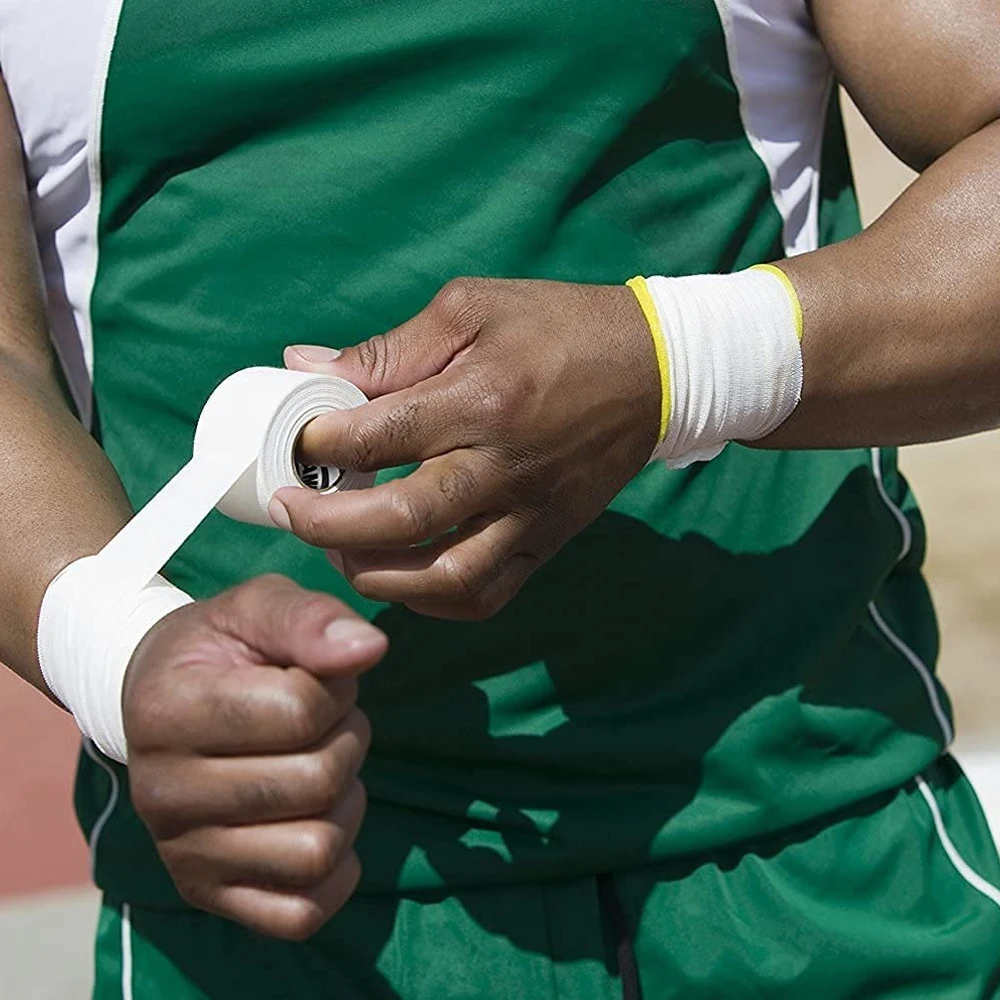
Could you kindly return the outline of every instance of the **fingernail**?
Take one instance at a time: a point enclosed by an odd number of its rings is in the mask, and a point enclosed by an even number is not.
[[[335,619],[324,629],[324,637],[332,644],[336,644],[339,649],[349,653],[355,653],[366,652],[382,643],[382,634],[367,622],[350,618]]]
[[[293,345],[288,349],[295,353],[302,359],[308,363],[328,363],[333,361],[340,357],[342,352],[340,350],[324,346],[304,345]]]
[[[345,567],[343,555],[337,550],[331,549],[326,552],[329,561],[341,574],[345,574]]]
[[[273,523],[280,529],[290,532],[292,528],[289,514],[284,504],[276,498],[272,498],[268,506],[268,513]]]

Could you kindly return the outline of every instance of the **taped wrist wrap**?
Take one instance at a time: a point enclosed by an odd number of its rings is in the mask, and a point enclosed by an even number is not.
[[[802,311],[793,286],[785,274],[770,264],[729,275],[704,275],[676,278],[656,276],[630,281],[650,325],[654,340],[664,346],[658,352],[664,399],[669,408],[654,456],[673,468],[682,468],[696,461],[707,461],[718,455],[730,440],[752,441],[771,433],[791,414],[800,399],[802,387]]]
[[[157,574],[139,593],[118,594],[95,555],[72,562],[55,577],[47,589],[42,602],[37,631],[37,651],[42,673],[51,691],[72,714],[84,736],[92,740],[102,753],[124,764],[128,758],[122,711],[122,688],[127,667],[137,646],[150,629],[170,612],[191,602],[192,598]]]

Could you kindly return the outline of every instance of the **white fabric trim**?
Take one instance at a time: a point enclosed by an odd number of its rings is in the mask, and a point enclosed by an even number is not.
[[[944,824],[940,809],[934,795],[923,776],[919,775],[914,780],[930,811],[938,838],[949,860],[960,876],[975,890],[1000,907],[1000,890],[988,882],[972,869],[959,852],[952,841]]]
[[[91,156],[88,144],[96,108],[103,95],[107,25],[117,21],[120,0],[0,0],[0,61],[25,151],[27,179],[48,301],[50,332],[83,423],[89,426],[91,404],[92,340],[87,306],[96,268],[96,208],[90,188]]]
[[[100,838],[106,825],[117,805],[120,792],[119,780],[114,770],[96,752],[91,741],[85,738],[83,742],[83,750],[92,761],[105,771],[110,781],[110,792],[104,808],[100,814],[91,831],[88,843],[91,863],[91,879],[96,883],[97,854]]]
[[[868,605],[869,615],[875,625],[895,649],[902,655],[918,674],[926,690],[930,704],[942,733],[945,749],[954,742],[954,729],[941,702],[936,680],[931,670],[916,653],[887,623],[872,600]],[[876,447],[869,450],[873,474],[880,497],[900,525],[901,531],[901,548],[896,565],[907,556],[912,545],[912,528],[904,513],[890,498],[885,488],[881,467],[881,449]]]
[[[124,903],[121,909],[121,935],[122,969],[121,987],[123,1000],[133,1000],[133,967],[132,944],[132,934],[130,904]]]
[[[123,0],[103,0],[106,7],[97,55],[97,62],[92,84],[88,120],[86,159],[89,196],[82,223],[85,227],[86,235],[80,267],[85,276],[83,287],[85,297],[80,311],[81,335],[88,375],[93,381],[93,328],[91,308],[99,261],[99,246],[98,235],[102,194],[101,143],[104,104],[108,74],[119,24]],[[88,426],[91,420],[89,394],[86,422]]]
[[[820,165],[826,118],[834,80],[830,62],[815,32],[805,0],[715,0],[725,35],[730,72],[739,95],[741,117],[748,141],[762,162],[770,179],[772,197],[783,221],[783,242],[786,255],[791,256],[819,248],[819,207]]]

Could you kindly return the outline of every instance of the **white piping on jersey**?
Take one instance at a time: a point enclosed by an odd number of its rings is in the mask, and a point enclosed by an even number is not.
[[[101,140],[107,80],[122,8],[123,0],[110,0],[101,34],[97,67],[93,82],[87,140],[87,166],[89,181],[89,199],[84,211],[87,215],[86,280],[85,307],[82,311],[82,327],[80,333],[87,370],[92,383],[94,375],[92,301],[99,261],[99,227],[102,195]],[[92,420],[91,405],[88,397],[87,412],[81,415],[82,422],[89,427]]]
[[[97,853],[99,842],[105,826],[117,805],[119,797],[120,787],[119,781],[114,769],[105,762],[95,749],[90,740],[84,739],[82,745],[86,755],[106,773],[110,781],[110,789],[107,801],[92,829],[88,842],[90,854],[92,880],[96,882]]]
[[[814,30],[805,0],[715,0],[725,37],[730,73],[739,95],[740,116],[749,143],[768,173],[772,197],[783,222],[783,244],[787,257],[819,248],[819,212],[820,166],[827,113],[834,83],[831,64]]]
[[[931,813],[937,836],[950,862],[962,878],[974,889],[1000,907],[1000,890],[988,882],[972,869],[956,848],[947,831],[937,802],[923,775],[918,775],[914,780]]]
[[[920,658],[890,627],[880,613],[874,601],[868,604],[868,612],[875,625],[895,648],[910,664],[921,678],[937,722],[941,730],[945,747],[950,746],[954,738],[953,727],[941,702],[934,676]]]
[[[121,906],[121,945],[122,963],[121,982],[122,996],[123,1000],[133,1000],[133,975],[132,936],[130,904],[126,903]]]
[[[886,490],[881,467],[881,449],[876,447],[871,450],[872,466],[877,489],[885,505],[893,514],[900,526],[902,535],[901,548],[897,561],[902,561],[909,554],[912,544],[912,527],[908,519],[899,507],[892,502]]]
[[[93,347],[91,305],[98,264],[98,230],[100,214],[101,190],[100,139],[102,130],[104,99],[112,52],[117,32],[123,0],[111,0],[101,37],[101,48],[93,88],[90,122],[88,128],[87,164],[90,187],[90,195],[85,211],[89,214],[87,225],[89,236],[88,254],[91,258],[87,264],[89,271],[83,322],[85,327],[80,331],[88,372],[93,380]],[[92,878],[96,882],[97,860],[101,834],[119,802],[120,788],[117,774],[101,757],[89,740],[83,739],[83,748],[88,757],[105,771],[110,781],[110,792],[104,808],[91,831],[89,842]],[[85,426],[90,427],[93,415],[90,411],[89,396],[87,410],[79,415]],[[131,999],[131,982],[127,998]]]
[[[904,657],[919,676],[927,692],[928,698],[941,731],[945,749],[954,741],[954,729],[941,701],[936,681],[931,670],[916,653],[888,624],[877,608],[876,602],[872,600],[868,605],[869,615],[877,628],[898,652]],[[912,527],[902,510],[893,502],[885,488],[881,468],[881,448],[875,447],[870,450],[872,470],[880,497],[900,525],[902,538],[900,554],[897,558],[897,565],[906,557],[912,545]]]

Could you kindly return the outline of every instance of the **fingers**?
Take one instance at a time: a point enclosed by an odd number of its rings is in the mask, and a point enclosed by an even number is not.
[[[157,671],[139,680],[137,688],[126,691],[125,727],[131,753],[173,750],[176,746],[201,755],[271,754],[301,751],[318,746],[330,732],[354,707],[357,687],[354,678],[323,682],[305,670],[241,664],[225,667],[215,662],[193,663],[184,671]]]
[[[444,286],[431,303],[416,316],[387,333],[376,336],[354,347],[345,348],[335,359],[306,346],[292,346],[285,350],[285,363],[289,368],[337,376],[353,382],[371,399],[406,388],[441,372],[459,352],[472,343],[490,308],[489,281],[457,279]]]
[[[480,430],[475,418],[488,391],[479,384],[473,372],[457,369],[431,378],[417,386],[401,390],[352,409],[329,411],[315,418],[306,425],[300,436],[298,456],[305,463],[326,464],[362,471],[374,471],[420,461],[463,446]],[[462,413],[466,421],[455,422],[455,413]]]
[[[480,452],[461,450],[427,461],[410,475],[366,490],[323,495],[309,490],[293,489],[279,490],[274,500],[284,505],[292,531],[306,542],[323,548],[411,546],[432,538],[492,507],[502,497],[504,479],[498,467]]]
[[[469,597],[453,601],[426,601],[415,598],[406,602],[406,606],[416,613],[431,617],[461,621],[481,621],[491,618],[504,608],[520,590],[528,578],[542,562],[539,558],[526,554],[512,556],[501,568],[495,578],[482,589]]]
[[[528,525],[518,517],[508,516],[483,523],[482,519],[429,545],[403,550],[347,551],[340,553],[345,576],[358,592],[373,600],[404,604],[414,610],[440,617],[476,620],[492,616],[510,599],[530,573],[543,561],[543,548]]]
[[[361,869],[357,856],[352,851],[335,868],[331,875],[315,888],[305,891],[282,891],[255,885],[190,886],[180,894],[192,905],[242,924],[259,933],[285,940],[302,941],[314,935],[349,899],[360,881]]]
[[[357,777],[370,744],[370,728],[366,716],[355,708],[328,736],[323,744],[312,752],[270,756],[238,757],[208,757],[194,761],[179,755],[150,757],[141,753],[129,766],[133,802],[144,821],[156,837],[169,838],[193,827],[278,822],[328,814],[337,804]]]
[[[321,677],[356,674],[368,669],[380,660],[387,648],[387,639],[380,631],[332,596],[304,590],[285,578],[271,575],[256,578],[202,604],[209,625],[238,641],[242,656],[262,664],[303,667]]]
[[[440,602],[462,600],[478,592],[494,579],[501,567],[525,538],[524,524],[510,515],[490,520],[479,518],[429,544],[403,549],[341,550],[344,576],[359,593],[373,600],[402,603],[413,598]]]
[[[158,842],[161,854],[182,882],[198,880],[223,884],[254,884],[281,890],[312,889],[325,882],[352,848],[364,817],[366,801],[363,785],[355,780],[348,793],[333,811],[324,816],[279,823],[229,827],[223,826],[199,828],[172,839]]]

